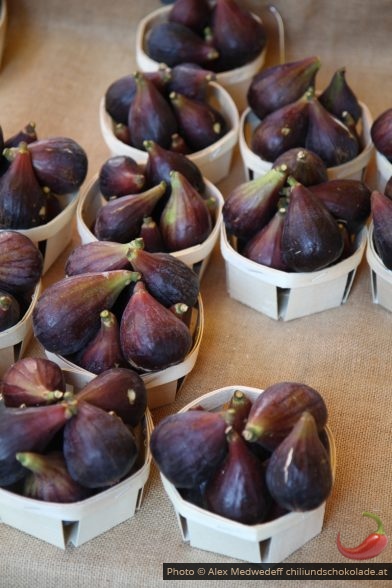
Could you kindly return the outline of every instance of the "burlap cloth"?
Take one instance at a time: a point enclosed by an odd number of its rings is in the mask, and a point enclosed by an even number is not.
[[[217,245],[201,286],[205,310],[205,329],[197,362],[174,404],[153,412],[154,422],[175,411],[199,395],[226,385],[241,384],[262,388],[281,380],[303,381],[319,390],[326,400],[337,447],[336,484],[328,501],[323,532],[286,560],[291,563],[344,562],[335,545],[337,532],[342,530],[347,544],[355,544],[373,530],[371,523],[360,515],[366,509],[381,515],[387,532],[392,534],[391,399],[392,314],[372,303],[369,269],[363,258],[347,303],[336,309],[286,323],[275,321],[230,299],[226,292],[224,263]],[[87,150],[90,179],[109,155],[99,130],[98,102],[111,82],[135,69],[135,31],[138,20],[161,5],[157,0],[132,1],[74,0],[8,0],[9,24],[0,76],[0,123],[8,136],[33,119],[41,136],[70,135]],[[172,507],[153,466],[142,509],[130,520],[78,548],[69,547],[64,551],[4,525],[0,525],[0,586],[5,588],[110,587],[122,588],[162,585],[162,562],[236,562],[229,558],[192,548],[182,541]],[[390,31],[390,0],[348,0],[277,2],[286,26],[286,58],[290,60],[317,53],[323,61],[318,83],[324,86],[336,68],[346,66],[349,83],[375,116],[391,106],[392,86],[392,49]],[[74,240],[45,278],[44,286],[63,276],[64,261],[77,240],[76,231]],[[236,152],[231,176],[220,185],[224,195],[243,175],[238,151]],[[391,562],[391,547],[388,547],[374,562]],[[250,580],[232,581],[232,585],[255,586]],[[357,582],[331,582],[331,586],[356,586]],[[255,1],[247,3],[256,12],[264,3]],[[43,353],[37,342],[31,346],[31,354]],[[220,581],[210,580],[207,585],[222,586]],[[382,585],[370,579],[361,585]],[[300,586],[295,580],[286,585]],[[189,585],[181,581],[174,585]]]

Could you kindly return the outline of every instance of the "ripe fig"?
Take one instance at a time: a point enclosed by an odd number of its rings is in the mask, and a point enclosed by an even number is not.
[[[29,122],[19,131],[15,134],[8,138],[4,141],[3,148],[19,147],[20,143],[25,143],[27,144],[37,140],[38,139],[36,131],[36,124],[33,122]]]
[[[46,199],[42,188],[38,181],[33,169],[31,157],[26,143],[21,143],[16,150],[13,158],[8,168],[0,178],[0,228],[7,229],[28,229],[43,223],[45,216],[45,209]]]
[[[141,280],[136,285],[133,293],[122,315],[120,326],[120,337],[123,354],[132,367],[146,371],[160,370],[183,361],[190,350],[192,345],[192,337],[189,329],[181,319],[155,299],[147,290]]]
[[[253,402],[243,434],[244,439],[250,442],[256,442],[272,452],[279,445],[292,429],[304,411],[310,412],[316,420],[318,430],[322,431],[327,421],[327,409],[323,398],[315,389],[303,383],[289,382],[280,382],[270,386]]]
[[[200,284],[198,275],[187,265],[180,259],[164,252],[151,253],[143,249],[143,242],[140,238],[130,243],[130,248],[128,257],[133,269],[142,275],[142,279],[147,289],[156,300],[168,308],[179,302],[185,303],[188,307],[192,307],[196,304],[200,289]]]
[[[41,253],[28,236],[16,231],[9,231],[5,230],[0,232],[0,288],[5,290],[13,294],[29,291],[36,286],[41,277],[43,266],[43,258]]]
[[[240,238],[249,239],[269,221],[276,212],[281,190],[285,184],[287,175],[283,169],[270,169],[265,174],[240,184],[231,191],[227,197],[223,206],[223,219],[228,232]]]
[[[54,451],[44,455],[33,452],[20,452],[16,454],[16,458],[24,468],[29,471],[23,482],[22,492],[24,496],[48,502],[61,503],[70,503],[77,502],[84,499],[90,495],[90,491],[72,479],[68,472],[64,458],[61,452]]]
[[[31,406],[46,405],[57,401],[62,398],[66,388],[65,377],[60,367],[55,363],[49,359],[36,357],[25,357],[19,359],[7,369],[3,376],[0,389],[6,406],[17,407],[22,405]]]
[[[77,393],[76,397],[78,401],[84,401],[109,412],[113,412],[119,416],[125,423],[133,427],[140,423],[145,413],[147,406],[147,391],[144,383],[141,377],[133,370],[126,368],[117,367],[106,370],[91,380]]]
[[[116,138],[126,144],[132,146],[132,141],[129,129],[127,124],[119,123],[117,123],[113,125],[113,133]]]
[[[235,430],[231,429],[227,432],[228,448],[228,455],[208,481],[205,490],[205,497],[207,508],[213,512],[234,521],[250,525],[262,522],[266,517],[269,505],[268,494],[264,481],[264,474],[261,463],[248,448],[244,440]]]
[[[99,240],[112,241],[123,243],[127,243],[131,240],[139,236],[143,218],[151,214],[161,197],[165,194],[166,188],[166,182],[160,182],[160,184],[156,185],[141,193],[125,195],[120,198],[108,201],[98,212],[96,218],[94,226],[94,233]]]
[[[310,87],[314,87],[316,75],[321,65],[320,59],[314,55],[297,61],[289,62],[266,68],[254,76],[248,89],[247,98],[249,106],[260,119],[263,119],[266,115],[298,100]]]
[[[162,212],[159,225],[166,249],[171,252],[185,249],[204,242],[208,237],[212,230],[212,221],[210,212],[206,201],[187,179],[184,175],[177,171],[172,171],[170,175],[171,177],[171,191],[170,196]]]
[[[172,151],[176,153],[181,153],[185,155],[189,154],[191,151],[189,147],[179,133],[174,133],[171,138],[170,152],[171,151]]]
[[[328,175],[327,168],[324,162],[317,154],[302,147],[295,147],[283,153],[273,162],[273,167],[279,167],[285,164],[288,174],[296,179],[297,181],[306,186],[310,186],[329,181],[328,180]]]
[[[111,308],[123,288],[135,278],[134,272],[126,270],[115,270],[107,272],[90,273],[67,277],[48,286],[40,296],[33,311],[33,328],[35,336],[46,350],[62,355],[69,355],[77,352],[84,347],[99,329],[100,321],[99,314],[102,310]]]
[[[235,390],[232,395],[229,401],[228,406],[228,410],[230,413],[229,417],[231,422],[231,426],[237,433],[241,434],[246,422],[252,405],[252,401],[250,399],[243,391],[239,390]]]
[[[110,311],[106,309],[100,312],[100,328],[96,335],[88,342],[78,355],[77,362],[82,368],[95,374],[99,374],[111,368],[125,366],[125,361],[121,350],[119,325],[116,316]]]
[[[21,311],[19,303],[17,299],[11,294],[5,291],[0,290],[0,332],[4,331],[10,328],[18,323],[21,318]]]
[[[190,98],[205,101],[207,100],[207,89],[210,81],[215,80],[216,76],[215,73],[196,64],[188,63],[182,63],[175,66],[171,70],[171,78],[167,85],[167,89],[168,93],[175,92],[186,96]]]
[[[201,65],[209,64],[218,57],[219,53],[216,49],[187,27],[177,22],[163,22],[153,26],[147,38],[147,50],[148,54],[151,58],[159,63],[164,63],[171,67],[181,63],[188,62],[195,63]]]
[[[177,22],[187,27],[196,33],[201,35],[206,27],[209,23],[211,15],[211,9],[208,0],[176,0],[168,14],[168,20],[171,22]]]
[[[343,239],[336,221],[321,200],[311,192],[308,188],[293,180],[287,211],[285,215],[281,244],[283,260],[292,271],[303,272],[309,272],[319,270],[330,265],[339,258],[343,250]]]
[[[327,499],[332,489],[333,477],[329,456],[319,437],[315,420],[311,413],[306,411],[302,414],[292,430],[272,454],[268,462],[266,473],[266,482],[270,493],[277,503],[287,510],[303,512],[317,508]]]
[[[64,431],[63,451],[67,468],[72,478],[80,484],[88,488],[99,488],[111,485],[119,481],[129,473],[137,458],[138,450],[134,435],[119,417],[85,401],[78,401],[76,415],[65,424]]]
[[[281,241],[285,217],[285,209],[279,209],[267,224],[254,235],[246,244],[241,252],[244,256],[257,263],[282,271],[288,271],[289,268],[283,259]]]
[[[94,241],[82,244],[74,248],[66,260],[65,271],[66,276],[76,275],[86,273],[102,272],[123,269],[131,269],[127,254],[129,247],[129,243],[123,244],[110,241]]]
[[[145,184],[145,177],[138,164],[132,157],[119,155],[109,158],[100,168],[98,176],[99,188],[101,193],[107,200],[113,197],[118,197],[141,192]]]
[[[391,237],[392,233],[392,200],[385,195],[375,189],[371,195],[371,209],[373,225],[373,238],[375,247],[378,254],[387,269],[392,269],[392,241]]]
[[[145,250],[151,252],[162,252],[166,251],[166,250],[159,227],[155,220],[150,216],[144,217],[140,231],[140,238],[143,239],[144,247]]]
[[[328,85],[318,98],[321,104],[333,115],[342,121],[342,115],[346,110],[353,117],[354,123],[358,122],[362,115],[362,109],[356,96],[348,84],[346,78],[346,70],[343,66],[334,73]]]
[[[209,479],[227,454],[227,444],[225,432],[226,423],[220,414],[201,410],[192,410],[187,412],[172,414],[162,419],[156,426],[151,434],[150,447],[152,455],[161,473],[173,484],[179,488],[192,488]]]
[[[391,107],[379,115],[374,121],[371,127],[371,137],[377,151],[386,157],[392,163],[392,143],[391,139],[392,133],[392,107]]]

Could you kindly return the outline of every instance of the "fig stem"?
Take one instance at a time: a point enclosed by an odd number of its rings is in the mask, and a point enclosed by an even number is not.
[[[301,183],[297,181],[294,176],[289,176],[287,179],[287,183],[292,187],[296,186],[300,184]]]
[[[243,430],[242,435],[246,441],[253,442],[257,440],[259,438],[262,431],[259,427],[257,427],[250,425],[246,425],[245,429]]]

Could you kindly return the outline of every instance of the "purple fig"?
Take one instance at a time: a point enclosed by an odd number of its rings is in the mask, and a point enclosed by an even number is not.
[[[385,195],[375,189],[371,195],[371,210],[373,225],[373,238],[375,247],[378,254],[387,269],[392,269],[392,241],[391,237],[392,233],[392,200]]]
[[[295,147],[283,153],[273,162],[273,167],[278,167],[285,165],[289,175],[295,178],[297,181],[306,186],[311,186],[328,181],[328,175],[327,168],[323,160],[317,154],[302,147]]]
[[[342,120],[342,113],[348,111],[356,124],[362,116],[362,109],[356,96],[348,84],[346,78],[346,70],[344,67],[337,70],[333,75],[328,85],[318,98],[321,104],[334,116]]]
[[[11,294],[5,291],[0,290],[0,333],[10,328],[18,323],[21,318],[21,311],[19,303],[17,299]]]
[[[32,452],[20,452],[16,454],[16,458],[24,468],[29,471],[23,482],[23,487],[22,492],[24,496],[31,498],[48,502],[61,503],[70,503],[77,502],[84,499],[90,495],[90,491],[72,479],[67,469],[65,461],[61,452],[54,451],[45,455]]]
[[[229,401],[228,406],[230,425],[237,433],[241,434],[243,429],[244,428],[251,408],[252,402],[245,392],[239,390],[235,390],[232,395]]]
[[[178,251],[204,242],[210,234],[212,230],[212,221],[210,212],[206,201],[187,179],[179,171],[171,171],[171,191],[170,196],[161,215],[159,225],[164,243],[168,251]]]
[[[163,305],[169,308],[180,301],[190,307],[192,307],[196,304],[200,289],[200,284],[198,275],[187,265],[180,259],[164,252],[151,253],[143,249],[143,242],[140,238],[130,243],[130,247],[128,257],[133,269],[142,275],[142,279],[147,289],[154,298]]]
[[[98,212],[96,218],[94,228],[94,233],[99,240],[112,241],[122,243],[126,243],[139,236],[142,223],[145,216],[151,215],[160,198],[165,194],[166,188],[166,182],[162,182],[145,191],[140,193],[127,195],[120,198],[108,201]]]
[[[227,454],[227,444],[225,432],[226,423],[220,414],[201,410],[192,410],[187,412],[172,414],[162,419],[154,429],[151,435],[150,446],[152,455],[161,473],[173,484],[179,488],[192,488],[208,479],[214,472]]]
[[[171,138],[170,151],[171,151],[185,155],[189,154],[191,151],[189,147],[179,133],[174,133]]]
[[[242,251],[242,255],[257,263],[282,271],[288,271],[288,265],[283,261],[281,242],[282,235],[285,217],[285,209],[279,209],[274,215],[269,222],[248,241]]]
[[[36,131],[36,126],[34,122],[29,122],[28,124],[15,134],[5,140],[4,143],[3,148],[18,147],[22,142],[27,144],[37,140],[38,139]]]
[[[163,252],[166,250],[159,227],[155,220],[150,216],[146,216],[143,220],[142,225],[140,231],[140,238],[143,239],[144,249],[149,252]]]
[[[106,309],[100,312],[100,328],[97,334],[90,340],[79,354],[77,363],[84,369],[95,374],[99,374],[111,368],[125,366],[125,361],[121,350],[119,325],[116,316],[110,311]]]
[[[183,63],[175,66],[171,69],[171,78],[167,86],[167,90],[169,93],[174,92],[187,96],[187,97],[205,102],[207,99],[207,91],[209,82],[216,78],[216,73],[201,67],[196,64]]]
[[[109,369],[101,373],[91,380],[77,393],[76,397],[78,401],[85,401],[109,412],[113,412],[119,416],[125,423],[133,427],[140,423],[145,413],[147,406],[147,391],[141,376],[131,369],[118,367]]]
[[[227,432],[228,446],[228,455],[208,481],[205,490],[205,497],[207,508],[213,512],[229,519],[244,524],[252,525],[262,522],[266,517],[269,505],[269,496],[265,485],[262,464],[248,448],[244,440],[235,430],[231,429]]]
[[[223,219],[228,232],[245,239],[249,239],[269,221],[276,212],[281,190],[285,184],[287,178],[285,171],[278,169],[271,169],[263,175],[247,181],[239,185],[232,190],[227,197],[223,206]]]
[[[137,458],[138,450],[134,435],[119,417],[85,401],[78,401],[76,415],[67,422],[64,428],[64,434],[63,450],[67,468],[72,478],[86,488],[98,488],[112,485],[122,479],[129,473]]]
[[[0,412],[0,486],[9,486],[24,477],[26,472],[15,456],[18,452],[27,451],[33,451],[40,452],[45,450],[56,433],[63,428],[68,419],[72,417],[76,409],[70,402],[62,402],[46,406],[16,408],[3,406]]]
[[[132,157],[119,155],[110,158],[102,165],[99,171],[98,178],[100,192],[107,200],[113,197],[118,197],[141,192],[145,184],[145,177],[138,164]]]
[[[243,434],[244,439],[250,442],[257,442],[270,451],[274,451],[292,429],[304,411],[310,412],[315,418],[319,432],[323,429],[327,421],[327,408],[321,395],[313,388],[303,383],[289,382],[280,382],[270,386],[253,402]]]
[[[211,9],[208,0],[176,0],[168,14],[168,20],[171,22],[176,22],[182,24],[196,33],[202,34],[205,28],[209,23],[211,15]]]
[[[268,461],[266,473],[266,482],[270,493],[277,503],[287,510],[303,512],[317,508],[327,499],[332,489],[333,481],[333,475],[328,454],[320,440],[315,420],[310,412],[304,412],[288,435],[275,450]]]
[[[201,65],[209,64],[218,57],[219,53],[216,49],[187,27],[177,22],[162,22],[152,27],[147,39],[147,53],[151,58],[159,63],[164,63],[171,67],[181,63],[188,62],[195,63]]]
[[[47,358],[27,357],[18,360],[7,369],[3,376],[1,386],[1,392],[6,406],[18,407],[22,405],[31,406],[46,405],[57,401],[62,398],[66,389],[65,377],[61,369],[57,364]]]
[[[28,236],[16,231],[5,231],[0,231],[0,288],[12,293],[27,292],[36,286],[41,277],[43,266],[43,258],[41,253]]]
[[[314,55],[297,61],[289,62],[266,68],[259,73],[255,75],[249,87],[247,95],[248,104],[257,116],[262,119],[268,114],[296,101],[311,87],[313,87],[315,82],[315,77],[321,65],[320,59]]]
[[[381,113],[373,122],[371,128],[371,137],[377,151],[386,157],[388,161],[392,162],[392,143],[391,139],[392,135],[392,107]]]
[[[359,147],[358,140],[342,122],[327,111],[315,96],[309,98],[309,104],[308,113],[309,121],[306,136],[305,147],[319,155],[328,167],[332,167],[343,164],[355,158],[359,152]]]
[[[115,270],[110,272],[90,273],[67,277],[48,286],[40,296],[33,311],[33,327],[35,336],[46,350],[62,355],[69,355],[77,352],[82,349],[98,330],[100,325],[99,313],[105,309],[111,309],[122,289],[136,278],[135,273],[127,270]]]
[[[226,134],[228,127],[224,117],[218,110],[207,103],[203,103],[175,92],[171,92],[169,96],[170,102],[173,108],[178,124],[179,132],[193,151],[199,151],[213,144]]]
[[[127,145],[132,146],[132,140],[129,128],[128,129],[128,124],[118,123],[117,123],[113,125],[113,133],[116,138]]]
[[[45,210],[46,199],[43,190],[38,181],[33,169],[31,157],[26,143],[21,143],[16,150],[13,158],[7,170],[0,178],[0,228],[7,229],[28,229],[43,223],[46,211]]]
[[[281,242],[283,260],[292,271],[301,272],[310,272],[319,270],[328,266],[338,260],[343,250],[343,239],[336,221],[320,198],[316,197],[310,189],[293,180],[289,199],[289,203],[285,217]]]
[[[121,319],[120,330],[120,337],[123,354],[131,366],[145,371],[160,370],[182,362],[192,347],[192,337],[189,329],[182,320],[156,300],[147,290],[141,280],[136,286],[128,304],[125,309]]]
[[[130,269],[130,264],[127,255],[129,248],[129,244],[125,244],[109,241],[94,241],[82,244],[74,248],[66,260],[65,269],[66,276],[88,273],[102,272],[123,269]]]

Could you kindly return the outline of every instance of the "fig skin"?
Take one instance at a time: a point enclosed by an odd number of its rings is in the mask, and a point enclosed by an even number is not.
[[[166,88],[168,95],[172,92],[175,92],[200,101],[207,101],[208,95],[208,88],[209,82],[216,79],[216,74],[210,70],[208,70],[196,64],[188,63],[182,63],[175,66],[171,69],[171,77]]]
[[[189,352],[192,346],[192,337],[189,329],[181,319],[155,299],[147,290],[144,284],[141,280],[136,285],[133,293],[122,315],[120,326],[120,337],[123,354],[132,367],[146,371],[161,370],[181,362]]]
[[[43,258],[41,253],[28,236],[16,231],[11,231],[5,230],[0,232],[0,289],[5,290],[13,294],[27,292],[34,288],[40,280],[42,274],[43,264]]]
[[[72,251],[65,262],[65,275],[68,276],[89,273],[109,271],[123,269],[131,269],[127,254],[129,247],[129,243],[123,244],[110,241],[93,241],[76,246]]]
[[[392,108],[389,108],[378,116],[374,121],[371,127],[371,137],[377,151],[386,157],[388,161],[392,162]]]
[[[138,193],[142,191],[145,185],[145,177],[138,164],[133,158],[128,156],[118,155],[110,158],[102,165],[99,171],[98,178],[100,192],[106,200],[115,197],[119,197],[134,193]]]
[[[355,125],[359,121],[362,115],[362,109],[356,96],[348,84],[346,78],[346,70],[344,66],[335,72],[328,85],[318,98],[321,104],[332,114],[344,122],[342,115],[346,111],[352,116]]]
[[[243,391],[239,390],[235,390],[232,395],[229,401],[228,406],[229,416],[231,423],[231,427],[240,435],[245,426],[252,404],[252,402],[248,396]]]
[[[119,325],[116,316],[106,309],[100,312],[100,318],[101,324],[98,332],[86,345],[82,351],[78,354],[77,363],[84,369],[95,374],[101,373],[111,368],[124,366],[126,362],[123,357],[120,342]]]
[[[284,165],[286,166],[288,174],[296,179],[297,181],[306,186],[310,186],[329,181],[328,180],[328,174],[326,165],[323,161],[317,154],[302,147],[295,147],[283,153],[274,161],[273,166],[275,168]]]
[[[147,391],[144,383],[139,374],[128,368],[117,367],[109,369],[98,375],[85,385],[76,395],[76,400],[87,402],[109,412],[113,412],[119,416],[127,425],[134,427],[140,423],[145,413],[147,406]]]
[[[259,231],[247,242],[242,251],[242,255],[255,262],[281,271],[289,271],[288,265],[284,262],[282,254],[281,240],[285,218],[285,211],[278,210],[267,224]]]
[[[160,252],[165,252],[166,250],[159,227],[154,218],[150,216],[144,217],[140,231],[140,237],[143,241],[144,245],[144,249],[149,252],[155,253]]]
[[[374,190],[371,195],[371,209],[373,225],[373,239],[376,251],[387,269],[392,270],[392,241],[391,237],[392,233],[392,200],[377,190]]]
[[[21,317],[21,311],[19,303],[17,299],[11,294],[5,291],[0,291],[0,332],[4,331],[10,328],[18,323]]]
[[[66,387],[65,378],[62,370],[57,364],[47,358],[31,357],[25,357],[18,360],[7,369],[3,376],[0,389],[6,406],[17,407],[22,405],[31,406],[36,406],[50,404],[56,402],[63,397]]]
[[[19,131],[10,137],[5,140],[3,144],[3,149],[6,149],[14,147],[16,148],[19,147],[20,143],[25,143],[27,144],[32,142],[38,140],[36,129],[36,124],[33,122],[29,122]]]
[[[318,430],[321,431],[325,426],[328,416],[326,405],[321,395],[314,388],[302,383],[286,381],[271,385],[254,401],[248,417],[247,423],[243,432],[243,436],[246,441],[258,443],[272,452],[290,432],[304,411],[310,412],[316,421]]]
[[[116,483],[128,474],[136,461],[138,454],[137,446],[134,435],[119,417],[85,401],[78,401],[76,415],[65,424],[63,434],[63,452],[68,471],[73,479],[84,487],[91,488],[102,488]]]
[[[33,311],[33,328],[35,336],[45,349],[54,353],[67,356],[80,351],[95,334],[99,330],[100,321],[99,314],[102,310],[111,309],[120,293],[135,277],[134,272],[126,270],[115,270],[108,272],[90,273],[67,277],[48,286],[40,296]]]
[[[276,502],[282,507],[290,511],[305,512],[319,507],[328,497],[332,489],[333,481],[333,476],[328,453],[320,440],[315,420],[311,413],[306,411],[300,417],[290,433],[275,450],[268,461],[266,473],[266,481],[269,491]]]
[[[177,488],[193,488],[207,480],[211,476],[227,454],[227,442],[225,433],[226,423],[220,414],[201,410],[192,410],[187,412],[172,414],[162,419],[156,426],[151,434],[150,447],[152,455],[160,472]]]
[[[187,27],[196,33],[201,35],[210,22],[211,14],[211,9],[207,0],[176,0],[168,14],[168,20],[171,22],[177,22]]]

